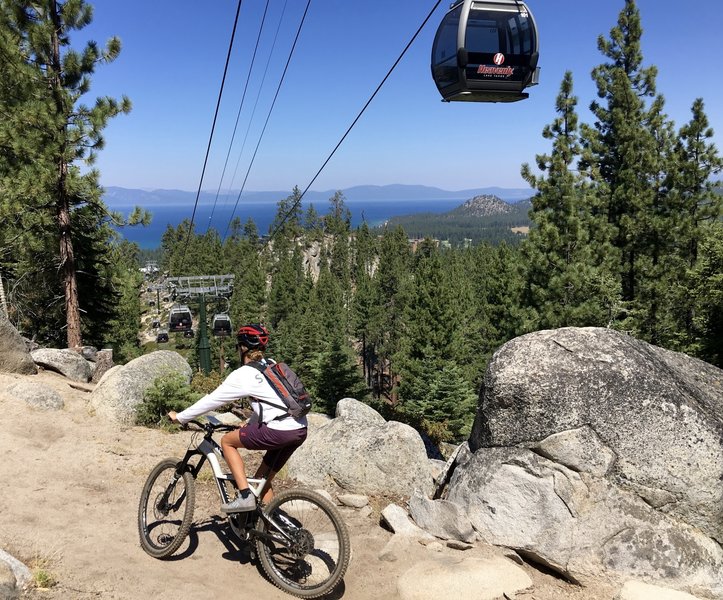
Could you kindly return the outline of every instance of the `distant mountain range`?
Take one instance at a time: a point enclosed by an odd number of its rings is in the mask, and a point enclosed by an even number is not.
[[[490,187],[452,191],[427,186],[394,184],[382,186],[366,185],[341,189],[348,203],[375,200],[401,200],[458,199],[462,201],[478,196],[493,195],[509,203],[513,203],[530,198],[534,194],[531,189]],[[104,200],[109,207],[116,208],[138,205],[149,208],[156,206],[193,206],[197,192],[163,189],[147,190],[110,186],[105,189]],[[266,202],[276,202],[291,195],[290,191],[243,192],[242,199],[243,203]],[[314,203],[317,207],[325,206],[337,190],[327,191],[308,191],[304,198],[304,204]],[[199,197],[199,205],[213,205],[216,200],[216,192],[202,191]],[[238,190],[219,195],[218,201],[228,202],[230,198],[234,200],[238,197]]]

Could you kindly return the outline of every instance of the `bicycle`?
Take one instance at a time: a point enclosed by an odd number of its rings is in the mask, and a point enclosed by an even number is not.
[[[266,483],[265,478],[249,478],[249,488],[257,500],[256,510],[243,513],[232,513],[227,516],[231,529],[241,540],[255,544],[256,554],[264,571],[273,584],[290,594],[303,598],[314,598],[327,594],[341,582],[350,561],[350,540],[347,528],[336,506],[321,494],[307,489],[292,489],[279,492],[266,506],[258,501]],[[195,480],[207,460],[214,474],[221,502],[228,502],[235,496],[236,484],[231,474],[223,471],[219,459],[223,453],[212,435],[217,432],[235,430],[235,426],[225,425],[210,415],[206,423],[194,419],[185,425],[196,425],[198,433],[205,432],[200,441],[198,435],[194,435],[183,459],[167,458],[154,467],[143,486],[138,509],[139,543],[148,554],[159,559],[170,557],[178,550],[191,530],[195,503]]]

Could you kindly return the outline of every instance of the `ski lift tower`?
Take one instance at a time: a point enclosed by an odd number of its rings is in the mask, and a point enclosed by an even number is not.
[[[233,291],[234,274],[225,275],[208,275],[168,278],[166,283],[171,292],[172,297],[189,299],[187,301],[197,301],[199,305],[199,356],[200,366],[206,374],[210,374],[211,368],[210,348],[206,326],[206,308],[205,303],[207,298],[229,299]]]

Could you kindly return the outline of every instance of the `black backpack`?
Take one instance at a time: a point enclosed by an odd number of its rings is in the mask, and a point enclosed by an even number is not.
[[[267,364],[253,361],[246,364],[261,372],[282,401],[283,405],[275,404],[266,400],[254,398],[258,401],[285,410],[286,414],[275,418],[280,419],[290,416],[298,419],[308,413],[312,406],[312,400],[296,373],[285,363],[268,362]],[[260,420],[263,421],[263,414],[261,414]]]

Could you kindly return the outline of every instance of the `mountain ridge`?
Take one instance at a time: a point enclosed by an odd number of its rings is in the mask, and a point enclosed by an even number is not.
[[[400,184],[382,185],[360,185],[342,189],[346,203],[376,200],[405,201],[444,199],[459,199],[463,201],[481,195],[494,195],[511,204],[531,197],[534,193],[531,189],[491,187],[451,191],[429,186]],[[161,188],[152,190],[114,186],[107,186],[102,199],[112,208],[139,205],[146,207],[162,205],[173,205],[186,206],[195,204],[196,192]],[[277,202],[288,197],[292,192],[288,191],[251,191],[242,193],[241,200],[245,203]],[[215,192],[202,191],[199,196],[198,203],[205,206],[217,203],[227,204],[238,199],[238,189],[217,196]],[[309,191],[304,197],[304,204],[326,205],[337,190]]]

